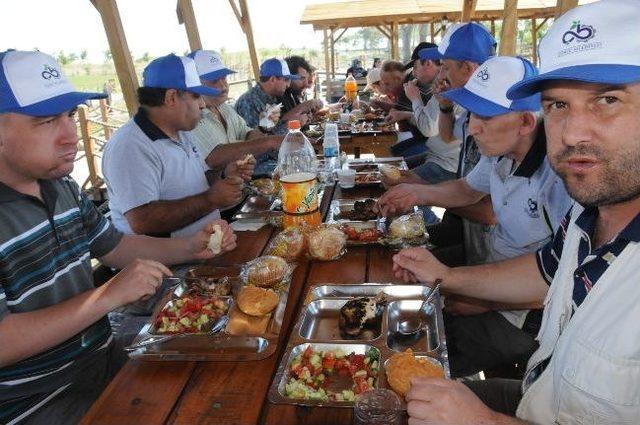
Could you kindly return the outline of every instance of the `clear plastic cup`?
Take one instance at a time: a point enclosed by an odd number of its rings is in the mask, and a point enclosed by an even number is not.
[[[353,417],[353,425],[400,425],[402,417],[401,401],[395,392],[390,389],[371,389],[363,393],[357,398],[354,406]]]
[[[356,174],[355,170],[346,168],[347,169],[339,169],[336,171],[338,178],[339,184],[341,188],[346,189],[353,188],[355,185],[355,180]]]

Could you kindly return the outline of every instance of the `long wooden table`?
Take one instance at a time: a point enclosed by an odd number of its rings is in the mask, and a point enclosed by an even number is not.
[[[346,255],[339,260],[330,262],[301,261],[293,275],[277,353],[264,360],[247,362],[160,362],[129,360],[82,420],[82,424],[257,424],[352,424],[351,408],[313,408],[271,404],[267,399],[267,393],[306,293],[312,287],[322,283],[344,284],[370,282],[397,282],[392,273],[392,251],[380,246],[350,247]],[[238,249],[215,260],[214,264],[235,264],[247,261],[260,255],[276,229],[266,226],[256,232],[239,232]],[[381,194],[381,188],[354,189],[343,191],[338,186],[326,191],[320,207],[325,214],[332,198],[351,198],[376,197]]]
[[[340,136],[340,149],[348,154],[353,154],[355,158],[359,158],[363,154],[371,153],[378,157],[387,157],[394,156],[391,152],[391,147],[398,141],[398,133],[394,131],[393,132],[373,133],[358,133]]]

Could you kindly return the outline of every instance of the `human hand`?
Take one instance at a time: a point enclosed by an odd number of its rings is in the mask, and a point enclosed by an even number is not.
[[[315,112],[323,108],[324,106],[323,102],[319,99],[311,99],[302,103],[303,106],[304,104],[304,109],[309,112]]]
[[[284,136],[282,135],[273,135],[269,136],[265,136],[267,137],[267,142],[270,147],[270,149],[275,150],[279,150],[279,149],[284,138]]]
[[[404,249],[397,254],[393,256],[393,272],[396,277],[406,282],[415,283],[423,282],[430,283],[443,278],[449,268],[437,260],[429,250],[417,246],[412,248]],[[442,289],[446,289],[444,286],[446,282],[444,280]]]
[[[456,295],[448,295],[445,299],[445,309],[449,314],[466,316],[467,315],[475,315],[485,313],[491,311],[491,308],[489,302],[472,298]]]
[[[407,120],[411,118],[412,114],[411,112],[394,110],[389,111],[389,112],[385,118],[385,123],[390,124],[392,124],[401,121]]]
[[[409,391],[406,396],[409,425],[425,425],[429,424],[448,425],[476,425],[501,423],[501,415],[487,407],[464,383],[453,380],[447,380],[440,378],[414,378]]]
[[[421,99],[420,90],[418,86],[417,85],[417,81],[418,80],[414,79],[404,84],[404,91],[407,98],[413,102],[420,101]]]
[[[233,250],[237,245],[237,237],[233,230],[225,220],[215,220],[208,224],[196,234],[188,238],[188,252],[192,254],[194,260],[208,259],[220,254]],[[216,225],[220,227],[223,233],[221,245],[221,252],[215,255],[208,247],[210,239]]]
[[[413,184],[425,184],[425,181],[420,178],[417,174],[410,170],[400,170],[400,178],[396,180],[390,179],[383,173],[381,173],[381,182],[386,189],[389,189],[400,184],[406,183]]]
[[[237,176],[227,176],[226,178],[217,180],[212,184],[207,192],[208,199],[212,204],[218,208],[223,208],[237,205],[242,199],[242,192],[244,185],[244,180]]]
[[[106,302],[109,310],[114,309],[153,295],[161,284],[164,276],[172,276],[172,272],[167,267],[160,263],[152,260],[135,259],[115,276],[111,279],[101,288],[103,300]]]
[[[378,200],[374,208],[381,216],[387,217],[395,215],[399,213],[405,213],[410,211],[415,206],[419,204],[419,198],[417,194],[417,185],[405,184],[400,184],[391,188],[382,195]]]
[[[229,162],[225,168],[225,176],[230,177],[239,177],[246,182],[250,181],[255,169],[256,163],[256,159],[252,155],[248,155],[244,158],[236,161]]]

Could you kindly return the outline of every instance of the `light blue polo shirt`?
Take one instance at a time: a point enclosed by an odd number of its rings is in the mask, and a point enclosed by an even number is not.
[[[179,132],[179,141],[173,141],[160,129],[149,120],[142,107],[135,116],[113,134],[106,146],[103,157],[102,167],[108,191],[109,202],[114,225],[122,232],[129,234],[133,232],[124,214],[133,209],[155,201],[180,199],[205,192],[210,187],[204,173],[209,169],[193,140],[193,136],[187,132]],[[220,218],[219,210],[214,210],[192,224],[171,233],[172,237],[193,235],[211,221]]]
[[[497,260],[511,258],[537,250],[546,244],[553,236],[555,230],[573,202],[567,192],[561,179],[551,168],[546,155],[546,138],[541,124],[536,140],[521,163],[514,171],[513,160],[506,157],[482,157],[476,166],[466,177],[466,181],[474,190],[491,195],[493,208],[498,223],[492,231],[492,246]]]

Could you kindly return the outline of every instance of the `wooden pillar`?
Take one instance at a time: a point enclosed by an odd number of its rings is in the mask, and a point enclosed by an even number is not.
[[[463,7],[461,15],[461,22],[470,22],[475,12],[476,4],[477,4],[477,0],[463,0]]]
[[[490,22],[491,33],[495,39],[496,31],[495,25],[495,21],[493,18]]]
[[[108,125],[109,119],[109,107],[107,104],[106,99],[100,99],[99,104],[101,115],[102,122],[104,123],[103,128],[104,135],[105,140],[109,140],[112,134],[112,128]]]
[[[391,58],[394,60],[399,60],[399,26],[397,22],[392,22],[390,28],[391,26]]]
[[[193,7],[191,0],[178,0],[176,11],[179,24],[184,24],[187,35],[190,48],[193,51],[202,49],[202,45],[200,37]]]
[[[434,24],[432,21],[430,24],[430,39],[431,43],[434,43],[435,41],[435,29]]]
[[[499,54],[505,56],[514,56],[516,53],[516,46],[517,16],[517,0],[504,0],[504,10],[502,28],[500,39],[500,43]]]
[[[139,85],[136,73],[121,21],[117,5],[115,0],[91,0],[101,16],[108,40],[112,56],[129,115],[133,116],[138,109],[137,90]]]
[[[248,8],[246,0],[239,0],[239,7],[236,5],[235,0],[228,0],[231,7],[238,21],[241,28],[245,34],[247,40],[251,63],[255,80],[259,81],[260,72],[259,69],[260,64],[259,63],[254,40],[251,22]]]
[[[537,48],[537,33],[538,31],[537,22],[536,18],[532,18],[531,21],[531,27],[532,35],[531,33],[532,45],[532,60],[533,64],[537,66],[538,59]]]
[[[336,66],[335,47],[334,36],[335,30],[331,27],[330,33],[330,37],[331,57],[331,80],[335,79],[335,71]]]
[[[558,17],[567,11],[571,9],[576,7],[578,4],[578,0],[557,0],[556,7],[556,12],[555,17],[557,18]]]
[[[329,45],[329,32],[326,28],[323,29],[324,41],[324,46],[325,68],[325,78],[326,94],[326,98],[327,102],[331,102],[331,84],[332,78],[330,78],[330,68]]]
[[[82,140],[89,172],[89,176],[87,181],[91,183],[92,188],[99,188],[101,184],[100,178],[98,176],[94,153],[93,141],[91,137],[91,130],[87,115],[87,108],[84,104],[78,107],[78,116],[80,127]],[[83,189],[86,184],[86,182],[84,182]]]

